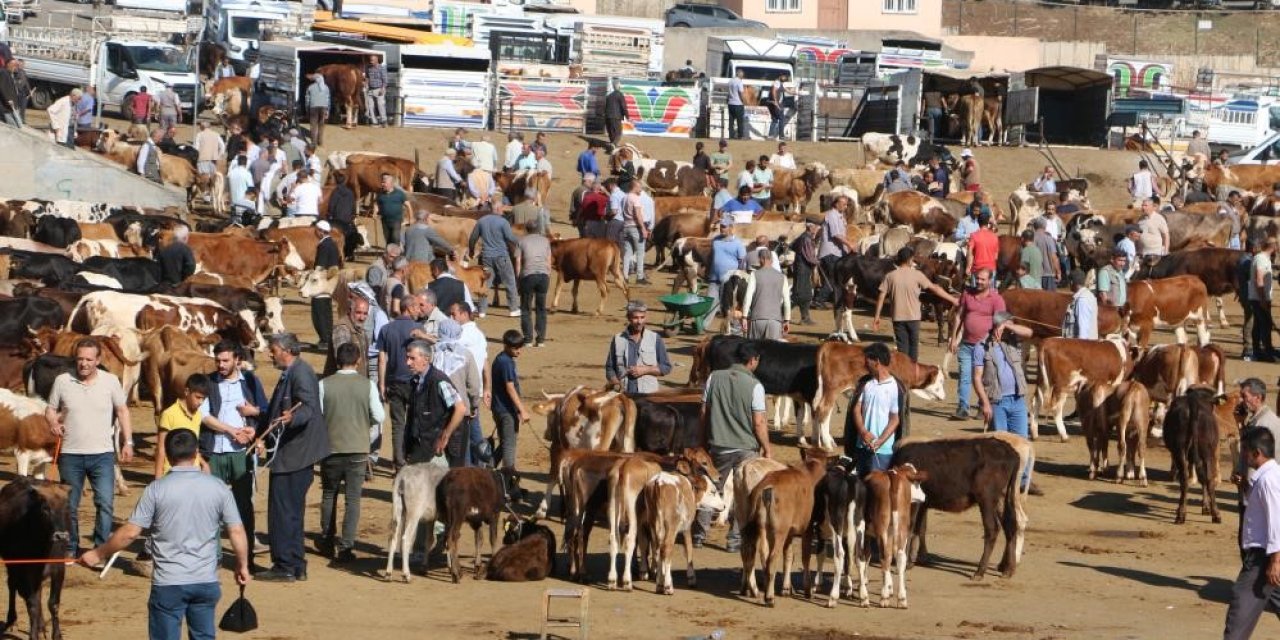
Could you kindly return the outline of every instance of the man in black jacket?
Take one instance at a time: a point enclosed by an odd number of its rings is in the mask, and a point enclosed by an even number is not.
[[[332,299],[330,294],[322,294],[312,297],[310,302],[311,318],[317,337],[319,350],[328,353],[328,341],[333,332],[333,320]],[[331,229],[330,223],[322,220],[315,224],[315,232],[319,240],[316,250],[315,269],[341,268],[342,262],[335,242],[330,235]]]
[[[616,145],[620,142],[622,135],[622,121],[626,119],[626,107],[625,96],[615,83],[613,91],[607,95],[604,105],[604,113],[606,130],[611,144]]]
[[[345,172],[335,172],[334,177],[336,185],[330,195],[325,213],[326,219],[344,233],[344,244],[342,251],[344,260],[349,261],[354,260],[356,249],[359,245],[359,241],[354,223],[356,212],[356,203],[353,190],[347,185],[347,177]]]
[[[407,464],[428,462],[440,466],[450,466],[450,459],[459,467],[464,459],[465,431],[457,429],[467,414],[467,406],[456,389],[444,373],[431,365],[433,354],[432,346],[425,341],[415,340],[406,347],[406,361],[412,374],[409,412],[404,439],[405,456]]]
[[[267,425],[280,422],[267,439],[268,445],[276,448],[269,461],[268,520],[272,568],[255,576],[259,581],[292,582],[307,578],[304,550],[304,516],[307,492],[312,482],[314,465],[327,456],[329,447],[327,427],[320,404],[319,381],[312,367],[299,357],[301,347],[294,333],[274,334],[270,340],[269,350],[274,365],[283,372],[270,400]]]
[[[161,280],[162,284],[175,285],[179,284],[192,275],[196,269],[196,261],[192,251],[187,244],[189,233],[189,228],[185,226],[176,226],[173,232],[172,241],[165,247],[156,253],[155,258],[160,267]]]

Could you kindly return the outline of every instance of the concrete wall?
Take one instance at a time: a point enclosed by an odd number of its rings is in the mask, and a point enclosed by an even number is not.
[[[35,198],[72,200],[123,205],[134,205],[151,208],[179,207],[185,210],[185,195],[176,189],[159,186],[124,170],[120,166],[90,152],[70,149],[51,143],[44,133],[29,129],[19,130],[7,125],[0,125],[0,148],[5,150],[0,156],[0,172],[5,178],[0,197],[19,199]]]
[[[1023,38],[976,36],[944,36],[943,40],[946,44],[956,48],[974,52],[969,68],[977,72],[1000,71],[1024,71],[1042,66],[1042,43],[1036,38]]]
[[[1097,56],[1106,54],[1107,49],[1105,43],[1084,41],[1074,42],[1061,42],[1041,41],[1042,54],[1041,54],[1043,66],[1067,66],[1083,68],[1094,68]]]
[[[678,0],[568,0],[567,4],[582,13],[589,14],[608,15],[660,19],[665,18],[665,11]]]

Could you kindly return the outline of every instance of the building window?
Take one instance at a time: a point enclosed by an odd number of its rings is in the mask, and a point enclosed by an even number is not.
[[[913,14],[917,13],[917,4],[916,0],[883,0],[883,13],[908,14]]]
[[[783,12],[792,13],[801,11],[801,0],[766,0],[766,12],[777,13]],[[911,0],[913,4],[915,0]]]

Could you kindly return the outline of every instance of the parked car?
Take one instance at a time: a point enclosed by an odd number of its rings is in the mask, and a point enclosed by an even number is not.
[[[701,28],[716,27],[767,28],[766,24],[758,21],[745,19],[732,11],[715,5],[692,3],[677,3],[666,11],[666,25],[670,27],[697,27]]]

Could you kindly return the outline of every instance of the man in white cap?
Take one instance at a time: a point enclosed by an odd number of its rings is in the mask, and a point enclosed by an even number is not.
[[[318,294],[311,298],[310,306],[312,323],[318,338],[317,348],[323,353],[327,353],[329,348],[328,339],[333,333],[333,316],[331,294]],[[315,258],[315,269],[337,268],[341,266],[340,250],[331,236],[331,227],[328,221],[320,220],[314,227],[318,241]]]
[[[965,191],[976,192],[981,190],[979,167],[970,148],[964,148],[961,153],[961,162],[960,173]]]

